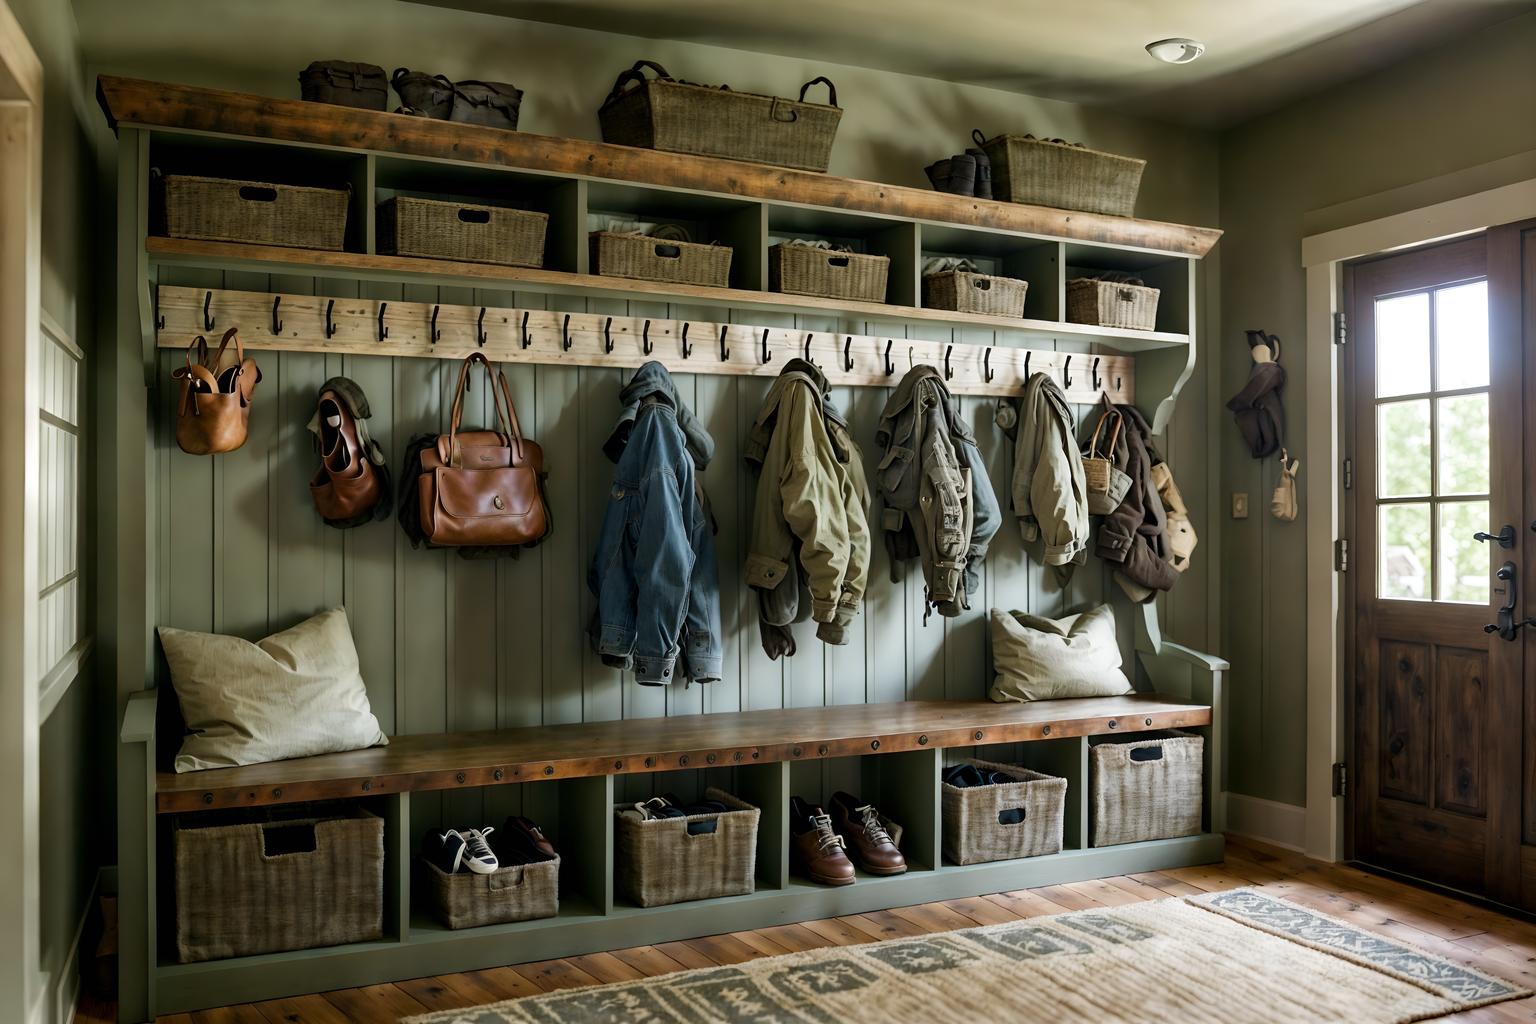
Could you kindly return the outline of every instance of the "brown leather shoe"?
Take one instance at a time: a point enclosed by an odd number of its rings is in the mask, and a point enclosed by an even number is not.
[[[356,526],[371,521],[382,501],[386,500],[388,485],[382,469],[382,453],[368,436],[362,422],[369,414],[365,398],[356,384],[345,378],[331,378],[321,389],[310,428],[316,437],[322,464],[309,484],[317,512],[328,524],[340,527]]]
[[[814,807],[797,797],[792,797],[790,807],[791,850],[794,863],[802,873],[812,881],[822,885],[837,886],[852,884],[856,881],[854,866],[844,851],[844,841],[833,829],[831,819],[820,807]]]
[[[524,834],[535,849],[547,858],[554,858],[557,854],[553,845],[534,822],[525,817],[514,816],[507,819],[504,829],[517,831]]]
[[[845,792],[839,792],[832,795],[831,812],[835,830],[845,841],[854,863],[870,874],[886,876],[904,873],[908,869],[905,861],[881,820],[878,811],[871,805],[863,804],[855,797]]]

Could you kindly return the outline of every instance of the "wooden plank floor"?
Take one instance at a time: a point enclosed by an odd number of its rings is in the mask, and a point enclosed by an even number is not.
[[[393,1024],[399,1017],[430,1010],[466,1007],[558,989],[654,976],[683,969],[738,963],[755,958],[825,946],[856,944],[1091,908],[1251,885],[1536,990],[1536,924],[1347,867],[1310,860],[1301,855],[1233,838],[1223,864],[1073,883],[579,956],[162,1017],[157,1024]],[[1535,997],[1460,1013],[1442,1020],[1494,1024],[1536,1021]],[[82,1004],[78,1024],[102,1024],[113,1019],[110,1006]]]

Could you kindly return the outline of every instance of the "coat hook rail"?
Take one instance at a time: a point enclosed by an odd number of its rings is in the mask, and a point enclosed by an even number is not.
[[[1031,372],[1047,372],[1062,385],[1069,402],[1088,405],[1107,393],[1114,402],[1135,403],[1136,355],[1076,353],[1090,364],[1090,373],[1071,374],[1072,353],[1007,346],[907,340],[908,360],[896,360],[893,338],[698,320],[668,320],[553,311],[218,290],[165,286],[155,289],[163,326],[155,332],[158,347],[181,349],[211,321],[241,327],[246,348],[457,360],[478,349],[497,362],[632,369],[652,357],[677,372],[772,377],[795,356],[811,360],[834,386],[891,387],[910,364],[934,365],[956,395],[1018,396]],[[713,346],[694,343],[701,336],[717,339]]]

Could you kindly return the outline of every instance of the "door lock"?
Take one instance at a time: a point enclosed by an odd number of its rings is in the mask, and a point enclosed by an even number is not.
[[[1507,642],[1516,640],[1520,628],[1531,625],[1536,625],[1536,619],[1528,618],[1516,622],[1515,611],[1518,604],[1517,568],[1512,561],[1506,561],[1496,572],[1495,576],[1506,584],[1506,600],[1498,611],[1496,623],[1488,624],[1483,627],[1485,633],[1496,633]]]
[[[1516,530],[1512,525],[1505,524],[1496,535],[1483,532],[1474,533],[1474,539],[1479,542],[1497,541],[1501,548],[1508,549],[1515,547]],[[1532,523],[1532,528],[1536,531],[1536,523]]]

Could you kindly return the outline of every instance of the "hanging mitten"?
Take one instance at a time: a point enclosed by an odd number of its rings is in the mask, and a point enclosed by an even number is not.
[[[1281,477],[1273,494],[1271,502],[1271,513],[1276,519],[1289,522],[1296,520],[1299,510],[1296,491],[1296,478],[1300,464],[1299,459],[1290,459],[1286,450],[1282,448],[1280,456]]]

